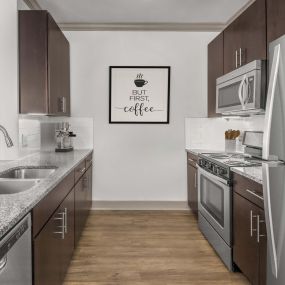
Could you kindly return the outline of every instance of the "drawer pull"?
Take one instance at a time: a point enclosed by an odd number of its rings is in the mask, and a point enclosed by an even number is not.
[[[251,190],[247,189],[246,188],[246,192],[247,192],[256,197],[257,198],[258,198],[263,201],[264,199],[261,195],[257,194],[256,191]]]
[[[260,233],[260,223],[265,223],[265,220],[261,220],[259,214],[257,217],[257,240],[258,244],[260,241],[260,237],[264,237],[267,235],[261,234]]]
[[[84,173],[86,168],[84,166],[84,168],[76,170],[80,173]]]
[[[257,229],[253,229],[253,218],[257,218],[258,216],[257,215],[253,215],[253,211],[251,209],[250,214],[250,236],[252,237],[253,236],[253,232],[257,231]]]

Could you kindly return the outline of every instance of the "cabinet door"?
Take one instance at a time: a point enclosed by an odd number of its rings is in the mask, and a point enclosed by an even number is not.
[[[257,0],[224,30],[224,73],[227,73],[240,66],[240,61],[242,65],[258,59],[266,59],[267,44],[266,39],[266,15],[265,0]],[[239,56],[240,52],[241,48],[241,57]],[[238,55],[236,59],[236,51]]]
[[[213,117],[218,116],[220,115],[216,113],[216,79],[221,76],[223,75],[223,33],[220,33],[208,46],[208,117]]]
[[[195,215],[197,218],[198,214],[198,198],[197,179],[197,168],[188,163],[187,166],[187,175],[188,193],[188,203],[192,211]]]
[[[87,180],[87,187],[86,192],[87,190],[86,199],[86,207],[87,217],[89,212],[92,207],[92,163],[91,165],[86,172]]]
[[[72,190],[52,216],[39,234],[34,240],[34,285],[49,285],[51,284],[56,285],[62,284],[63,280],[73,252],[74,246],[74,191]]]
[[[80,238],[81,234],[83,230],[90,210],[92,205],[92,165],[91,165],[75,186],[75,246],[76,246]]]
[[[19,112],[23,114],[28,113],[39,113],[48,114],[47,74],[47,23],[46,19],[47,15],[46,11],[19,11]]]
[[[267,37],[268,43],[269,43],[274,40],[285,34],[285,16],[284,18],[285,12],[285,1],[283,0],[267,0]]]
[[[260,209],[259,212],[260,221],[259,234],[259,285],[266,285],[266,281],[267,263],[267,243],[266,232],[265,215],[264,211]]]
[[[49,14],[48,16],[48,61],[49,95],[49,114],[56,115],[70,115],[70,82],[69,43],[53,19]]]
[[[249,280],[253,285],[258,284],[259,276],[259,251],[256,232],[257,226],[257,216],[259,213],[259,208],[249,201],[238,194],[234,193],[233,210],[233,258],[234,262]]]
[[[74,188],[68,195],[65,199],[64,201],[61,205],[58,210],[58,212],[63,213],[65,214],[64,235],[64,239],[62,240],[61,257],[61,280],[65,279],[64,278],[73,254],[75,244],[74,241],[74,197],[75,199]]]

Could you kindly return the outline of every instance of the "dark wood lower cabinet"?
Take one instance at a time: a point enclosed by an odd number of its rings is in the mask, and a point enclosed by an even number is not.
[[[57,209],[39,234],[34,240],[33,249],[34,247],[34,285],[58,285],[62,283],[74,249],[74,190],[72,190]]]
[[[77,245],[84,227],[90,210],[92,205],[92,165],[91,165],[75,186],[75,245]]]
[[[33,222],[33,277],[34,281],[33,285],[61,285],[63,282],[76,245],[83,230],[87,218],[92,205],[92,154],[91,154],[84,160],[42,200],[35,206],[32,212]],[[75,179],[80,178],[77,184]]]
[[[198,196],[197,177],[196,157],[188,153],[187,158],[187,190],[188,200],[188,204],[195,216],[198,217]]]
[[[259,211],[259,208],[238,194],[234,193],[234,205],[233,218],[234,236],[234,240],[233,255],[235,264],[241,269],[243,273],[250,281],[253,285],[258,284],[259,266],[259,252],[258,244],[256,240],[256,217]]]
[[[233,258],[234,262],[253,285],[266,285],[266,262],[267,248],[265,219],[263,210],[253,203],[237,193],[234,193],[233,206]]]

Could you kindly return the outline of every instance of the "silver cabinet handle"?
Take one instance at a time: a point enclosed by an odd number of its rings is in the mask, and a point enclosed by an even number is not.
[[[265,221],[266,220],[261,220],[259,215],[257,215],[257,240],[258,244],[260,241],[260,237],[264,237],[267,235],[262,234],[261,236],[260,232],[260,223],[264,223]]]
[[[62,221],[62,223],[60,226],[56,226],[62,230],[60,231],[56,231],[52,233],[61,235],[61,239],[64,239],[65,237],[65,212],[62,212],[57,214],[61,217],[57,217],[53,219],[57,221],[58,220]]]
[[[257,231],[257,229],[253,229],[253,218],[257,218],[257,215],[253,215],[253,211],[251,209],[250,214],[250,236],[253,237],[253,232]]]
[[[7,253],[0,261],[0,272],[4,269],[7,263]]]
[[[195,171],[194,182],[195,188],[197,188],[197,173]]]
[[[83,173],[84,173],[86,169],[85,167],[81,169],[76,170],[78,171],[76,172]]]
[[[235,54],[235,64],[236,62],[235,66],[237,69],[238,65],[238,52],[236,49]]]
[[[257,198],[258,198],[263,201],[264,199],[261,195],[257,194],[257,192],[252,190],[246,189],[246,192],[252,195]]]
[[[239,66],[242,66],[242,48],[240,48],[239,51]]]
[[[67,213],[67,208],[65,208],[64,211],[64,218],[65,216],[64,221],[64,230],[67,235],[68,230],[67,219],[68,211]]]
[[[59,97],[58,100],[58,111],[64,113],[66,113],[66,97]]]

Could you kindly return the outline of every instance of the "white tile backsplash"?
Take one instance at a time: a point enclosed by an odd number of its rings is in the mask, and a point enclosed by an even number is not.
[[[73,140],[74,144],[74,149],[89,149],[93,148],[93,118],[69,117],[50,117],[40,116],[36,117],[26,116],[21,116],[19,119],[19,132],[20,150],[25,153],[28,153],[37,150],[51,150],[55,148],[55,132],[56,124],[60,122],[69,122],[71,126],[71,130],[77,135]]]
[[[185,118],[185,144],[186,148],[198,149],[221,150],[225,150],[225,138],[224,134],[227,129],[233,129],[242,131],[253,130],[259,131],[263,131],[264,116],[255,116],[251,117],[231,118],[230,119],[220,118]]]

